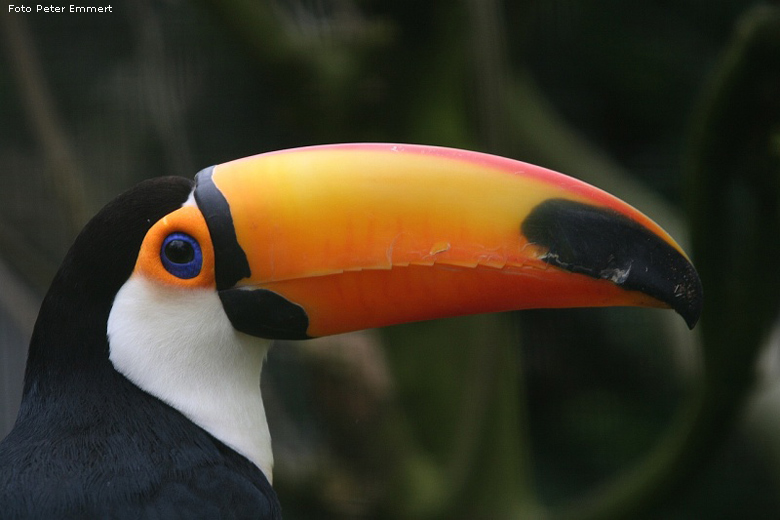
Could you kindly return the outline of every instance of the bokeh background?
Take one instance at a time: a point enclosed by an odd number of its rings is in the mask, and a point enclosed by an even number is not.
[[[110,0],[76,5],[113,5],[111,14],[0,13],[0,435],[10,430],[18,406],[26,349],[40,301],[66,249],[89,216],[118,193],[145,178],[161,175],[193,176],[201,167],[284,147],[347,141],[394,141],[454,146],[501,154],[568,173],[609,190],[652,216],[689,250],[706,287],[704,319],[692,333],[669,311],[629,309],[534,311],[414,324],[299,343],[280,343],[271,350],[262,381],[276,457],[275,481],[286,519],[437,519],[780,518],[780,363],[777,326],[780,287],[780,9],[777,3],[736,0],[656,0],[634,3],[612,0],[454,0],[447,2],[356,0]]]

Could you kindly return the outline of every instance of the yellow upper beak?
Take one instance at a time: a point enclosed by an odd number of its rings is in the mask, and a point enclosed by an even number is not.
[[[438,317],[539,307],[630,305],[674,307],[692,327],[701,309],[701,287],[697,274],[682,249],[662,229],[644,215],[611,195],[567,176],[521,162],[485,154],[435,147],[389,144],[354,144],[313,147],[269,153],[222,164],[199,173],[195,199],[206,218],[215,248],[217,287],[235,326],[246,332],[273,337],[311,337]],[[247,307],[237,313],[227,308],[239,305]]]

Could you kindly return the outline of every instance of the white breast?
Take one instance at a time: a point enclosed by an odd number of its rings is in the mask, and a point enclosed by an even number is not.
[[[260,391],[260,373],[270,342],[235,331],[224,312],[218,294],[211,289],[186,289],[156,284],[139,275],[133,275],[118,292],[109,317],[107,329],[111,361],[115,369],[140,388],[171,405],[209,433],[253,462],[272,480],[273,456],[271,449],[271,441]]]

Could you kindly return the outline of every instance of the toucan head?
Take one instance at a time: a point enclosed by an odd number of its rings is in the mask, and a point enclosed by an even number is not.
[[[260,370],[270,339],[304,339],[387,325],[450,316],[521,309],[591,306],[641,306],[673,308],[692,328],[701,313],[702,291],[698,275],[681,247],[648,217],[607,193],[569,177],[536,166],[491,155],[436,147],[389,144],[347,144],[304,148],[263,154],[201,170],[193,184],[180,179],[155,180],[119,198],[89,224],[78,240],[95,249],[99,230],[102,261],[80,249],[93,265],[80,267],[83,278],[105,267],[113,269],[112,283],[101,285],[108,301],[101,332],[108,339],[106,356],[113,368],[141,389],[169,403],[218,438],[258,464],[271,477],[270,441],[259,391]],[[69,281],[68,289],[75,294],[89,286]]]

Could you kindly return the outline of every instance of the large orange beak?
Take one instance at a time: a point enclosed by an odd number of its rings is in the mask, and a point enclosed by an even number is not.
[[[635,209],[603,191],[569,177],[532,165],[491,155],[437,147],[391,144],[351,144],[311,147],[263,154],[211,167],[197,175],[195,200],[206,218],[214,245],[217,288],[234,327],[249,334],[272,338],[307,338],[413,321],[460,315],[521,309],[591,306],[633,306],[672,307],[693,327],[701,312],[702,292],[698,275],[680,246],[655,223]]]

